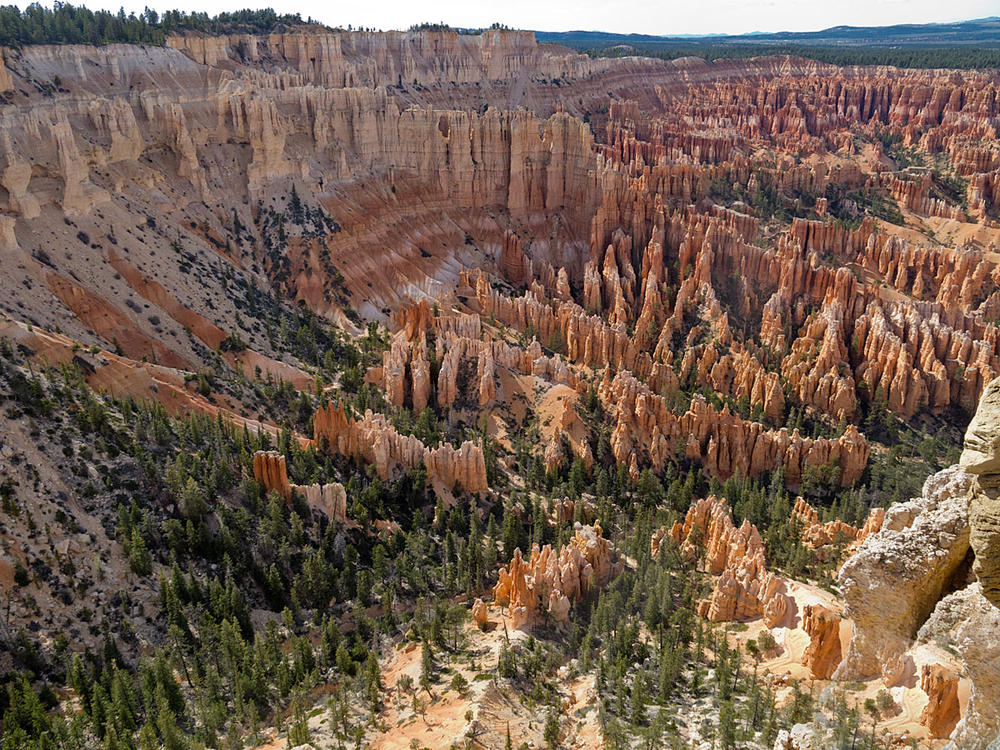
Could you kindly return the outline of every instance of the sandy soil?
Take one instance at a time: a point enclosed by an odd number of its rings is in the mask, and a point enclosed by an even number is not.
[[[925,664],[938,663],[951,667],[960,673],[961,665],[954,656],[932,645],[923,645],[912,648],[907,655],[909,666],[897,685],[887,686],[879,678],[852,685],[860,689],[848,692],[848,702],[861,707],[867,698],[874,698],[882,689],[888,689],[898,708],[878,722],[876,733],[891,733],[903,744],[913,737],[925,748],[943,748],[948,741],[930,739],[926,730],[918,721],[928,698],[919,685],[920,668]],[[761,673],[771,673],[781,684],[793,679],[801,679],[817,685],[821,689],[831,683],[827,681],[813,681],[808,669],[801,664],[801,658],[809,642],[809,637],[801,627],[803,607],[812,604],[821,604],[838,612],[843,612],[843,605],[829,592],[810,584],[784,579],[787,593],[794,599],[794,611],[779,627],[773,628],[772,633],[779,646],[778,652],[760,661]],[[732,634],[731,641],[741,643],[757,638],[766,625],[759,619],[747,623],[748,630]],[[842,652],[846,653],[853,631],[853,623],[845,618],[841,624],[840,636]],[[970,682],[964,677],[959,683],[959,699],[963,715],[968,701]],[[784,698],[783,691],[779,689],[779,702]],[[847,683],[832,683],[847,688]]]

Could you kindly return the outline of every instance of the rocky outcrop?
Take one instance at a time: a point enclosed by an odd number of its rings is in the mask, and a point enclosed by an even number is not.
[[[268,492],[275,491],[285,499],[289,499],[291,495],[291,486],[288,479],[285,456],[276,451],[256,451],[253,457],[253,469],[255,478]]]
[[[508,230],[504,235],[499,264],[501,272],[508,281],[515,286],[526,286],[533,278],[531,261],[522,250],[520,237]]]
[[[683,452],[687,457],[700,463],[709,473],[724,479],[734,475],[752,477],[783,466],[788,486],[798,486],[809,467],[836,466],[839,483],[846,487],[857,481],[866,466],[869,450],[867,442],[852,425],[837,439],[805,439],[796,431],[766,429],[761,423],[741,419],[725,408],[719,413],[699,395],[694,396],[687,411],[679,417],[669,408],[665,401],[628,372],[620,371],[611,379],[602,381],[598,392],[607,410],[616,416],[616,425],[611,438],[612,451],[619,463],[627,463],[635,453],[645,454],[654,469],[662,469],[668,459]]]
[[[880,507],[872,508],[862,527],[859,529],[853,546],[855,548],[865,541],[868,537],[880,531],[885,521],[885,509]]]
[[[958,676],[949,668],[939,664],[924,664],[921,669],[920,687],[927,695],[928,701],[920,716],[920,722],[933,738],[946,738],[951,734],[960,717],[960,708],[958,692]]]
[[[671,529],[665,526],[656,530],[651,537],[650,546],[650,555],[653,560],[657,559],[663,546],[664,540],[668,538],[671,531]]]
[[[881,531],[868,537],[840,569],[838,578],[845,604],[845,614],[854,623],[854,633],[844,660],[834,676],[842,681],[880,676],[890,685],[903,673],[902,658],[919,628],[960,573],[969,551],[968,504],[973,482],[972,477],[959,467],[950,467],[926,479],[921,497],[894,505],[887,510]]]
[[[841,617],[828,608],[817,604],[804,607],[802,619],[803,628],[811,640],[803,654],[801,663],[809,668],[813,679],[829,679],[836,669],[842,659],[840,636]]]
[[[669,532],[669,537],[687,560],[696,561],[703,555],[706,570],[717,576],[711,598],[699,602],[698,613],[713,622],[743,620],[762,616],[769,628],[782,620],[790,604],[784,592],[784,582],[766,569],[763,541],[756,528],[746,520],[738,528],[733,524],[728,505],[723,501],[713,496],[696,501],[689,509],[683,522],[677,521]],[[655,558],[664,537],[659,531],[651,543],[651,552]]]
[[[951,738],[956,747],[971,750],[985,750],[1000,733],[1000,610],[984,597],[980,584],[976,582],[943,598],[918,633],[918,643],[932,644],[957,655],[970,682],[968,702],[964,714],[952,733]]]
[[[620,573],[623,567],[623,562],[607,540],[603,538],[600,525],[584,526],[576,523],[574,537],[556,553],[549,544],[541,548],[534,544],[529,560],[523,559],[520,549],[516,549],[508,568],[500,570],[499,581],[494,589],[494,597],[497,602],[505,605],[514,628],[523,628],[543,622],[563,623],[567,621],[571,604],[593,589],[603,587]]]
[[[983,593],[995,606],[1000,607],[1000,378],[991,382],[984,392],[977,411],[965,434],[965,445],[960,462],[965,470],[976,477],[973,495],[969,505],[970,542],[975,555],[973,570],[982,586]]]
[[[340,30],[319,33],[313,29],[288,29],[281,32],[264,35],[242,34],[207,36],[195,32],[169,35],[166,46],[180,51],[200,65],[228,68],[267,61],[283,73],[282,78],[290,83],[337,87],[375,87],[413,84],[422,87],[508,82],[525,73],[546,78],[579,78],[617,67],[606,60],[593,59],[560,47],[537,44],[532,31],[490,30],[478,35],[459,34],[451,30],[429,31],[351,32]],[[639,66],[654,71],[664,66],[658,61],[643,61]]]
[[[488,621],[488,611],[486,605],[481,598],[477,598],[474,603],[471,610],[471,614],[476,627],[481,629],[484,628]]]
[[[818,732],[816,727],[811,724],[797,723],[789,729],[783,729],[779,731],[772,750],[824,750],[831,746],[832,738],[829,732],[823,731]]]
[[[789,524],[798,528],[800,538],[805,544],[814,549],[819,549],[831,544],[837,544],[848,546],[857,541],[862,533],[859,529],[839,519],[820,524],[817,511],[801,497],[797,497],[793,509]],[[884,513],[883,509],[873,509],[863,527],[865,538],[880,527]]]
[[[340,482],[334,483],[306,485],[292,485],[292,489],[303,496],[307,505],[313,512],[321,515],[328,519],[342,523],[347,520],[346,507],[347,498],[344,486]]]
[[[738,344],[734,344],[730,352],[720,355],[715,346],[689,348],[685,351],[678,376],[681,381],[686,381],[693,376],[697,383],[711,387],[716,392],[727,395],[737,401],[744,398],[752,409],[759,408],[761,416],[776,420],[784,414],[785,401],[778,374],[766,371],[757,358]],[[662,389],[654,388],[655,392],[660,393]],[[676,391],[675,386],[667,391]]]
[[[288,479],[285,456],[276,451],[256,451],[253,457],[254,476],[264,487],[266,491],[275,491],[290,503],[293,491],[299,493],[304,499],[311,511],[328,519],[342,523],[346,521],[346,491],[342,484],[336,483],[305,485],[291,484]]]
[[[383,415],[369,411],[360,419],[349,417],[343,407],[329,403],[314,414],[314,439],[318,444],[324,442],[335,453],[373,464],[382,480],[388,480],[397,469],[406,470],[422,465],[426,468],[428,479],[439,494],[449,495],[456,487],[466,492],[477,493],[488,490],[484,455],[481,448],[468,440],[458,449],[448,444],[435,448],[429,448],[416,437],[400,435]]]
[[[851,371],[845,339],[844,311],[840,301],[833,299],[815,315],[811,317],[800,331],[800,337],[793,342],[790,352],[782,362],[782,374],[793,386],[800,401],[838,420],[850,421],[854,419],[857,408],[856,387]]]
[[[751,555],[741,557],[723,571],[717,580],[710,598],[699,602],[698,613],[712,622],[739,621],[763,617],[766,627],[774,627],[783,620],[790,607],[790,600],[784,592],[784,581],[766,569],[763,549]]]
[[[892,196],[905,208],[917,213],[927,216],[935,216],[952,219],[963,220],[965,215],[963,209],[957,205],[951,205],[943,199],[932,195],[932,177],[930,171],[925,171],[914,179],[893,175],[884,175],[882,182]]]

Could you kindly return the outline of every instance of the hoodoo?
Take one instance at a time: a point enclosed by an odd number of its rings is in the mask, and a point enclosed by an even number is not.
[[[1000,97],[995,20],[915,26],[911,4],[894,4],[894,27],[837,26],[814,35],[655,40],[662,7],[618,14],[644,21],[643,35],[452,28],[441,22],[382,32],[341,28],[338,8],[322,8],[323,21],[265,11],[109,13],[61,4],[0,9],[0,746],[30,750],[217,747],[524,748],[686,747],[755,750],[845,747],[987,750],[1000,734]],[[610,4],[555,8],[597,29]],[[536,9],[515,2],[498,20],[531,29]],[[718,25],[717,0],[686,9]],[[753,12],[789,19],[781,0]],[[357,6],[355,25],[376,11]]]

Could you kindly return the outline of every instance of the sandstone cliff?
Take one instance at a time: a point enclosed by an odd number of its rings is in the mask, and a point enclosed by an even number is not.
[[[969,549],[968,501],[972,478],[959,467],[952,467],[927,478],[921,497],[888,508],[881,531],[869,537],[843,565],[838,576],[846,606],[844,614],[854,622],[854,633],[844,660],[835,673],[837,679],[847,680],[880,676],[891,685],[905,670],[904,654],[921,626],[961,570]]]
[[[970,540],[975,556],[973,569],[982,587],[983,593],[995,606],[1000,607],[1000,379],[991,382],[984,393],[978,409],[966,433],[964,450],[960,463],[968,472],[976,476],[973,495],[969,507]]]

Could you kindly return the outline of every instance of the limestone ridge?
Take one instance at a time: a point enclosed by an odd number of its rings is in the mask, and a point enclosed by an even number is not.
[[[934,737],[950,736],[954,750],[983,750],[1000,735],[1000,624],[998,550],[1000,509],[996,500],[1000,481],[1000,378],[989,383],[967,432],[961,462],[928,478],[920,497],[887,508],[881,529],[870,533],[838,572],[847,617],[853,621],[854,631],[847,653],[832,677],[847,680],[878,676],[890,687],[914,674],[914,658],[919,648],[934,647],[946,662],[949,654],[957,655],[962,675],[970,680],[970,695],[963,715],[957,701],[956,671],[945,664],[924,663],[919,670],[920,685],[929,698],[920,720]]]
[[[996,606],[1000,608],[1000,377],[990,383],[985,390],[977,411],[966,433],[964,449],[959,463],[971,474],[976,475],[969,507],[970,542],[976,558],[972,568],[982,586],[984,596]]]

